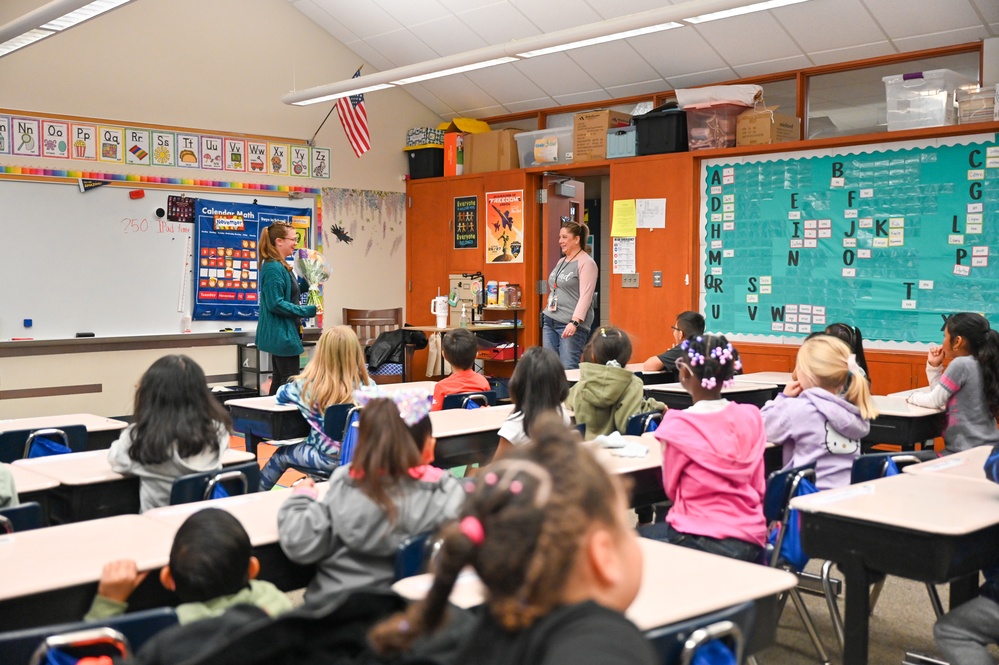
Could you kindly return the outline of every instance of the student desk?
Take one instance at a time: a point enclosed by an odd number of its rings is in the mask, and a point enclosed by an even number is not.
[[[844,662],[856,665],[867,664],[869,635],[869,587],[878,572],[936,584],[951,582],[950,607],[955,607],[976,594],[979,569],[999,562],[999,484],[973,482],[954,476],[911,472],[792,499],[791,506],[800,510],[803,546],[812,557],[832,560],[838,565],[845,579],[846,587]]]
[[[0,536],[0,620],[3,631],[80,620],[89,608],[104,564],[115,559],[130,558],[136,560],[140,570],[156,570],[167,563],[173,533],[166,525],[138,515],[123,515],[82,523],[70,524]],[[162,590],[153,573],[139,589],[152,582]]]
[[[246,450],[256,455],[257,445],[263,441],[292,439],[306,437],[310,432],[310,426],[301,414],[297,406],[289,404],[278,404],[274,396],[257,397],[232,399],[225,402],[232,416],[234,430],[244,435],[246,444]],[[423,389],[432,394],[436,381],[419,381],[413,382],[380,385],[380,388],[388,392],[404,389]]]
[[[941,435],[945,425],[945,415],[942,410],[928,409],[908,404],[903,397],[895,395],[891,396],[874,395],[872,399],[880,415],[871,423],[869,434],[861,440],[866,449],[875,444],[891,444],[900,446],[904,450],[915,450],[917,445]]]
[[[782,392],[788,383],[792,382],[792,377],[790,372],[779,372],[768,371],[737,375],[735,378],[736,382],[764,383],[771,384],[776,384],[777,388],[776,392]]]
[[[0,432],[18,430],[49,428],[58,428],[65,425],[82,424],[87,428],[87,450],[96,450],[109,448],[127,426],[127,422],[90,414],[68,414],[14,419],[0,420]]]
[[[12,475],[19,502],[21,503],[36,502],[41,506],[44,524],[49,524],[49,501],[50,491],[60,485],[59,481],[44,475],[36,473],[21,466],[6,465]]]
[[[992,446],[984,445],[936,459],[903,467],[902,472],[920,475],[929,475],[950,476],[968,480],[978,480],[983,482],[992,483],[990,479],[985,476],[984,465],[992,450]]]
[[[749,601],[756,601],[757,614],[750,643],[754,652],[772,643],[775,637],[777,614],[776,596],[797,584],[797,577],[785,571],[740,561],[639,537],[644,561],[641,585],[637,597],[625,613],[643,632],[674,624]],[[466,609],[483,603],[485,589],[473,571],[461,573],[450,598],[452,603]],[[406,599],[419,600],[430,588],[431,575],[425,574],[398,581],[392,588]]]
[[[771,383],[736,382],[732,387],[722,389],[722,397],[734,402],[754,405],[761,407],[774,396],[777,386]],[[685,409],[690,407],[693,403],[692,399],[680,383],[667,383],[663,384],[645,385],[645,391],[648,396],[663,402],[671,409]]]
[[[57,486],[47,491],[50,522],[58,524],[90,520],[114,515],[135,514],[139,513],[139,477],[127,476],[113,471],[107,459],[107,451],[99,450],[15,461],[10,467],[46,476],[55,481]],[[222,457],[223,467],[256,459],[251,453],[235,450],[227,450]]]
[[[260,578],[271,582],[285,591],[305,587],[313,577],[315,570],[314,566],[304,566],[291,562],[281,549],[279,543],[277,514],[281,506],[292,494],[289,488],[229,497],[222,499],[157,508],[146,512],[142,516],[162,523],[168,527],[172,538],[183,522],[193,513],[206,508],[216,508],[227,511],[237,518],[246,530],[261,565]],[[325,482],[316,485],[320,500],[324,496],[329,484]]]
[[[643,457],[624,457],[613,454],[615,449],[602,447],[595,440],[586,442],[597,458],[610,473],[629,476],[632,484],[631,493],[631,506],[649,505],[666,500],[662,479],[662,444],[650,432],[639,436],[624,436],[630,442],[637,442],[647,447],[647,454]]]
[[[431,412],[430,416],[434,435],[437,439],[433,464],[438,467],[447,468],[475,463],[486,463],[490,461],[498,445],[498,430],[515,407],[511,404],[474,409],[451,409]]]

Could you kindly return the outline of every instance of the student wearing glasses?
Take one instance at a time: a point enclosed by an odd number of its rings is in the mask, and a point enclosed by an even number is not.
[[[299,357],[303,352],[300,329],[300,319],[316,316],[317,309],[314,305],[301,306],[300,301],[301,287],[287,260],[294,252],[297,242],[297,236],[291,224],[276,221],[262,230],[259,242],[259,253],[262,260],[259,283],[260,297],[259,319],[256,331],[256,344],[260,350],[270,353],[272,358],[272,379],[269,394],[274,395],[279,387],[300,371]]]
[[[644,361],[643,366],[644,371],[662,371],[676,375],[675,361],[687,352],[680,347],[685,340],[690,340],[704,333],[705,325],[705,318],[697,311],[685,311],[678,316],[676,321],[672,328],[674,346],[661,354],[651,357]]]

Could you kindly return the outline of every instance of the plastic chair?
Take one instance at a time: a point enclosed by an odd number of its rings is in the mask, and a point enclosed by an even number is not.
[[[352,460],[355,453],[359,430],[360,407],[354,407],[348,414],[342,438],[339,463],[340,465],[349,464]]]
[[[653,411],[634,415],[629,418],[626,425],[625,435],[639,436],[644,433],[654,431],[657,429],[663,418],[664,413],[657,411]]]
[[[938,455],[930,449],[915,452],[907,451],[863,454],[855,459],[851,471],[851,485],[889,476],[890,461],[894,463],[896,469],[892,475],[906,466],[936,459]],[[831,574],[833,561],[825,561],[821,570],[821,579],[836,638],[841,648],[844,644],[844,627],[842,617],[834,595],[830,594],[832,582]],[[925,584],[936,618],[943,616],[944,610],[936,587],[930,583]],[[870,599],[870,606],[872,614],[886,578],[882,576],[872,587]]]
[[[800,572],[782,561],[779,555],[791,517],[790,500],[797,495],[799,484],[804,477],[814,482],[816,468],[812,465],[797,467],[772,473],[768,479],[763,504],[763,509],[769,528],[779,527],[776,542],[764,549],[764,563],[770,567],[786,569],[800,576]],[[822,662],[827,665],[830,661],[828,654],[819,637],[813,621],[797,587],[793,587],[786,593],[791,599]]]
[[[225,496],[237,495],[257,492],[259,487],[260,470],[256,461],[250,461],[242,464],[229,466],[222,470],[189,474],[176,479],[171,487],[170,505],[175,505],[217,498],[213,496],[218,487],[224,488]]]
[[[174,609],[165,607],[129,613],[97,621],[54,625],[0,633],[0,654],[3,654],[3,662],[15,665],[23,665],[29,662],[47,638],[56,635],[63,635],[89,629],[110,628],[125,638],[132,649],[137,651],[152,637],[162,630],[177,624],[177,617]]]
[[[428,531],[410,536],[401,542],[397,549],[394,564],[394,581],[417,575],[425,572],[441,547],[442,539],[432,539],[433,532]]]
[[[474,402],[481,406],[495,406],[497,403],[496,391],[482,391],[471,393],[459,393],[445,396],[442,405],[442,410],[461,408],[468,408],[469,402]]]
[[[740,665],[744,662],[744,650],[745,642],[752,629],[755,612],[755,605],[753,600],[712,613],[668,626],[647,631],[645,635],[660,657],[659,662],[665,665],[689,665],[700,650],[713,642],[721,641],[733,656],[730,661]]]
[[[29,451],[26,445],[33,434],[43,434],[47,432],[59,432],[67,446],[74,452],[81,452],[86,450],[87,438],[87,430],[84,424],[62,426],[58,429],[44,428],[13,430],[0,433],[0,462],[10,463],[16,460],[26,458]]]
[[[0,509],[0,532],[7,533],[19,532],[45,527],[44,518],[44,512],[40,504],[36,502],[29,502],[13,507]]]
[[[335,441],[342,441],[346,430],[346,426],[350,413],[359,407],[351,403],[329,405],[324,413],[323,424],[323,431],[329,438]]]

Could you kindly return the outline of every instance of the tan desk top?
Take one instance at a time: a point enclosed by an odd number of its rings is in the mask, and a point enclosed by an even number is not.
[[[118,516],[21,532],[0,537],[0,600],[8,599],[97,581],[105,564],[112,559],[134,559],[140,570],[154,570],[167,563],[174,533],[163,524],[138,515]]]
[[[260,397],[240,398],[228,400],[224,403],[229,406],[236,406],[255,410],[276,412],[297,411],[296,405],[277,403],[275,396],[262,396]],[[388,384],[381,384],[379,387],[387,392],[392,392],[404,389],[422,389],[432,393],[436,385],[437,381],[415,381],[411,382]]]
[[[87,485],[124,479],[125,475],[113,471],[107,459],[108,450],[98,450],[30,459],[17,460],[11,465],[54,479],[60,484],[71,486]],[[244,451],[226,450],[222,459],[223,467],[256,459],[252,454]]]
[[[644,457],[624,457],[613,454],[615,449],[602,447],[594,441],[586,442],[597,458],[610,473],[624,475],[651,468],[661,467],[663,458],[661,442],[651,433],[646,433],[640,436],[625,436],[624,438],[630,442],[634,441],[646,446],[648,450]]]
[[[437,438],[479,433],[498,429],[514,409],[512,404],[475,409],[451,409],[431,412],[430,416],[433,429],[433,435]]]
[[[7,465],[13,477],[15,489],[19,495],[27,493],[47,490],[56,487],[60,484],[57,480],[35,472],[20,465]]]
[[[974,532],[999,523],[999,485],[992,483],[971,483],[965,478],[935,474],[904,473],[899,475],[817,493],[793,499],[791,505],[807,513],[819,513],[851,519],[895,526],[900,528],[947,536],[958,536]]]
[[[634,373],[638,373],[640,372],[646,375],[651,375],[664,373],[660,370],[654,371],[643,370],[643,363],[629,363],[624,368]],[[565,370],[566,379],[571,383],[578,382],[580,379],[580,370],[578,369],[569,369]]]
[[[254,547],[272,544],[278,541],[277,515],[281,506],[292,494],[290,489],[274,490],[173,506],[166,506],[148,511],[142,516],[167,525],[172,540],[173,535],[190,515],[200,510],[208,508],[217,508],[227,511],[237,518],[246,530]],[[325,482],[316,485],[320,498],[325,494],[329,484]]]
[[[887,416],[904,417],[920,417],[933,415],[941,413],[943,409],[929,409],[916,406],[906,403],[905,398],[896,395],[889,396],[873,395],[873,400],[879,414]]]
[[[722,389],[722,395],[743,392],[756,391],[768,389],[773,390],[777,390],[777,385],[772,383],[751,382],[749,381],[740,382],[736,381],[732,386]],[[686,393],[685,389],[680,382],[672,382],[674,383],[654,384],[646,384],[644,387],[646,392],[653,391],[657,391],[677,393]]]
[[[782,385],[786,385],[792,381],[792,376],[790,372],[779,372],[768,371],[737,375],[735,378],[736,382],[770,383]]]
[[[638,595],[625,614],[643,631],[671,624],[746,602],[774,595],[792,587],[798,582],[796,576],[784,571],[722,557],[647,539],[639,538],[644,560],[642,580]],[[473,571],[461,573],[451,597],[452,603],[468,608],[482,603],[485,589]],[[431,576],[424,574],[399,581],[392,586],[400,595],[413,600],[422,598],[430,588]]]
[[[90,414],[69,414],[0,420],[0,432],[29,429],[48,428],[58,428],[65,425],[80,424],[84,425],[89,432],[95,432],[121,430],[127,428],[127,423],[123,421]]]
[[[992,484],[991,480],[986,477],[984,470],[984,463],[992,451],[992,446],[985,445],[956,453],[938,459],[910,465],[903,467],[902,472],[919,475],[934,475],[958,477],[967,480],[978,480]]]

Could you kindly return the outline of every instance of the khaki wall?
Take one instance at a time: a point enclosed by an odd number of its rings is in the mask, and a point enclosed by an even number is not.
[[[284,0],[137,0],[96,19],[0,59],[0,108],[170,126],[223,133],[233,132],[308,140],[331,108],[330,102],[301,108],[280,103],[280,97],[288,92],[350,77],[362,60]],[[407,128],[437,125],[439,118],[403,90],[388,90],[368,95],[366,105],[374,148],[359,159],[354,156],[334,112],[316,138],[316,145],[332,149],[332,179],[322,180],[254,176],[248,173],[199,177],[315,187],[329,187],[402,192],[407,164],[402,152]],[[9,401],[0,406],[0,417],[28,416],[56,412],[90,411],[103,415],[130,414],[131,390],[142,370],[163,352],[78,354],[54,358],[0,359],[0,390],[104,382],[105,394]],[[378,254],[362,258],[367,237],[356,237],[350,271],[334,265],[331,301],[371,302],[372,307],[405,305],[405,253],[388,259]],[[235,348],[201,350],[194,354],[209,375],[236,372]],[[75,164],[91,164],[91,170],[130,172],[122,165],[1,156],[0,164],[73,168]],[[44,3],[39,0],[4,0],[0,5],[0,25]],[[340,322],[338,306],[326,319],[326,325]],[[184,169],[178,177],[197,178],[198,174]],[[169,176],[166,169],[140,171]]]

